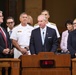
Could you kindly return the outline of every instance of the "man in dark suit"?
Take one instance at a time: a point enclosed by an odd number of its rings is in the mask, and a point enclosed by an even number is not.
[[[10,42],[9,35],[1,26],[1,25],[3,22],[3,18],[2,11],[0,11],[0,58],[9,58],[10,56],[10,50],[11,52],[10,48],[11,46]]]
[[[73,31],[69,33],[68,40],[68,49],[70,53],[72,58],[75,58],[76,56],[76,17],[73,22],[74,31],[73,29]]]
[[[30,46],[29,46],[31,54],[33,54],[34,55],[39,53],[40,52],[55,52],[56,51],[58,46],[58,42],[56,32],[55,30],[46,26],[47,21],[46,23],[47,20],[45,16],[43,15],[39,15],[38,18],[38,22],[39,28],[34,29],[32,32],[30,42]]]
[[[11,36],[15,23],[15,21],[13,17],[12,16],[8,16],[10,17],[7,17],[6,22],[7,27],[7,31],[9,34],[9,36]],[[13,59],[14,55],[14,47],[12,43],[12,40],[10,38],[11,42],[11,56]]]

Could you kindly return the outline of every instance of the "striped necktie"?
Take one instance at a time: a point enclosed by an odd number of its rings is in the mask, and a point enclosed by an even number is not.
[[[0,28],[0,33],[1,33],[6,45],[6,49],[8,46],[7,47],[8,43],[7,45],[7,39],[4,33],[2,28]]]

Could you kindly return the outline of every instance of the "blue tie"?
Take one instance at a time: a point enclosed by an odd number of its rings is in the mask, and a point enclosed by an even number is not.
[[[9,34],[11,35],[12,31],[10,30]]]

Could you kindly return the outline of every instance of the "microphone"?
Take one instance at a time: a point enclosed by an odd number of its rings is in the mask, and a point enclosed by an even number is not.
[[[43,34],[44,36],[44,31]]]

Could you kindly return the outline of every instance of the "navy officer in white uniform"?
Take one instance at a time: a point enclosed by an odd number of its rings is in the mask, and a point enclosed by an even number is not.
[[[28,51],[29,49],[29,45],[31,32],[33,29],[33,27],[27,24],[27,15],[24,11],[20,16],[20,18],[19,18],[21,23],[14,28],[10,38],[12,39],[12,42],[15,47],[14,52],[14,58],[19,58],[21,54],[22,55],[26,55],[24,54],[29,55],[30,55],[30,52]]]

